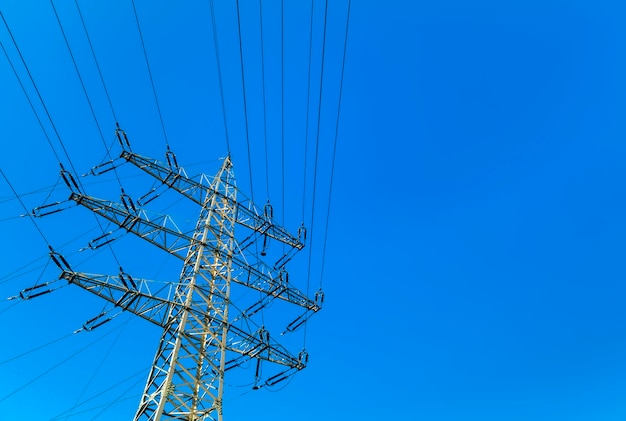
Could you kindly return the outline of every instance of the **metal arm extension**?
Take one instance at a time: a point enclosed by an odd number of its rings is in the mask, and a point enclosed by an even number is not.
[[[180,167],[175,171],[156,160],[142,156],[124,149],[120,156],[149,174],[167,186],[177,191],[196,203],[202,206],[208,192],[223,199],[231,201],[232,199],[215,190],[210,187],[197,182],[187,177]],[[296,238],[283,228],[273,223],[269,216],[260,216],[256,209],[251,209],[235,201],[236,213],[236,223],[246,227],[259,234],[278,241],[293,248],[274,264],[277,269],[285,265],[297,251],[302,249],[304,245],[300,238]]]
[[[112,303],[116,306],[135,314],[147,320],[160,326],[164,326],[167,320],[168,310],[171,304],[169,300],[157,297],[131,288],[123,276],[95,275],[63,270],[60,276],[60,278],[78,286]]]
[[[163,328],[167,328],[169,309],[176,306],[182,310],[184,305],[171,300],[139,291],[149,282],[145,280],[134,280],[135,288],[130,284],[128,275],[115,276],[87,274],[64,269],[59,277],[86,290],[125,310],[137,315]],[[269,341],[269,334],[254,336],[233,325],[227,325],[230,333],[226,349],[239,354],[243,357],[258,358],[299,370],[305,368],[305,362],[289,353],[286,349],[277,343]],[[183,309],[199,318],[207,317],[194,307],[187,307]],[[220,323],[217,319],[210,323]]]
[[[168,216],[163,216],[151,221],[145,211],[121,204],[94,198],[78,193],[72,193],[70,199],[84,206],[124,229],[131,232],[182,260],[186,259],[186,252],[193,239],[189,235],[182,233]],[[279,276],[273,277],[249,265],[241,258],[237,256],[232,256],[233,265],[236,266],[234,282],[316,312],[321,308],[315,301],[308,298],[305,294],[281,281]],[[209,243],[203,245],[213,249],[218,253],[221,252]]]

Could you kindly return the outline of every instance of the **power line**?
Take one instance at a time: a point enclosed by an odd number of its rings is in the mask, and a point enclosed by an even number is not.
[[[1,276],[0,284],[3,284],[12,280],[36,271],[41,268],[47,265],[42,265],[35,267],[30,267],[40,260],[47,258],[49,259],[49,255],[47,254],[42,256],[41,256],[16,269],[11,272]],[[29,270],[22,273],[19,272],[23,270],[29,268]]]
[[[325,58],[326,35],[327,23],[328,0],[326,0],[325,5],[322,50],[322,56],[320,80],[320,84],[318,110],[318,115],[316,139],[313,182],[312,205],[310,231],[310,243],[312,243],[314,231],[315,211],[315,204],[317,180],[318,160],[321,111],[322,102],[323,82]],[[306,295],[308,296],[310,291],[311,265],[312,259],[312,247],[309,248]],[[304,330],[304,339],[306,344],[306,331],[307,325],[305,321]]]
[[[14,307],[21,302],[19,301],[14,301],[14,302],[5,308],[1,310],[0,309],[0,314],[1,314],[9,310]],[[6,303],[6,300],[5,301]]]
[[[52,340],[36,347],[27,351],[23,352],[8,359],[0,361],[0,365],[3,365],[15,360],[21,358],[39,350],[45,348],[63,340],[69,337],[74,335],[74,333],[69,333]]]
[[[285,152],[284,119],[285,121],[284,114],[284,0],[281,0],[281,167],[282,189],[282,218],[281,223],[285,225],[285,210],[286,206],[285,199]]]
[[[21,195],[22,197],[27,196],[43,193],[47,191],[53,191],[56,187],[60,178],[60,176],[55,183],[54,185],[42,187],[35,190],[29,191],[31,192],[23,193]],[[0,197],[0,204],[14,200],[15,200],[15,196],[2,196],[4,197]],[[50,193],[49,193],[47,199],[46,197],[46,201],[49,197]]]
[[[9,180],[2,169],[0,167],[0,173],[21,205],[38,232],[46,244],[46,245],[50,246],[50,242],[47,239],[29,211]]]
[[[47,107],[30,71],[14,37],[12,32],[9,27],[1,11],[0,16],[1,16],[5,26],[16,49],[24,67],[36,92],[38,97],[55,133],[63,151],[67,159],[75,174],[78,174],[72,163],[68,153],[62,141],[61,137],[51,116]],[[58,161],[61,162],[60,158]],[[56,157],[56,151],[55,154]]]
[[[212,24],[212,28],[215,52],[220,93],[221,102],[224,126],[225,130],[225,137],[227,148],[228,155],[230,156],[231,151],[230,146],[226,112],[223,85],[221,67],[218,43],[216,23],[214,8],[214,1],[210,0],[210,8]]]
[[[265,157],[266,188],[266,192],[268,203],[270,198],[269,179],[269,161],[268,156],[267,133],[267,124],[266,101],[265,71],[264,48],[263,25],[263,4],[262,0],[259,0],[260,32],[261,56],[262,91],[263,105],[263,127],[264,135]]]
[[[302,214],[302,222],[304,225],[305,216],[306,194],[306,184],[308,148],[309,127],[310,113],[310,102],[311,80],[312,47],[313,41],[313,30],[314,8],[314,0],[312,0],[311,5],[310,31],[309,38],[309,57],[308,64],[307,87],[306,112],[305,127],[304,163],[303,166],[303,183]]]
[[[112,160],[111,156],[104,137],[101,127],[99,123],[94,109],[76,61],[57,11],[55,6],[53,0],[49,0],[57,21],[65,43],[71,58],[75,70],[79,80],[93,118],[103,144],[107,153],[108,158]],[[122,187],[117,169],[113,166],[113,170],[121,189]],[[104,80],[102,80],[102,81],[104,85]],[[95,60],[95,53],[94,58]]]
[[[70,408],[60,413],[53,417],[50,421],[54,421],[59,419],[63,417],[67,418],[72,417],[84,412],[88,412],[100,408],[100,406],[86,410],[76,413],[74,410],[102,396],[103,394],[144,373],[149,366],[148,367],[144,367],[140,370],[118,382],[82,401],[76,404]],[[137,382],[132,385],[134,386],[144,380],[142,376]],[[110,405],[108,403],[101,406]]]
[[[128,396],[120,399],[119,397],[112,403],[106,403],[95,406],[72,414],[71,417],[79,416],[80,415],[97,410],[97,409],[104,408],[105,411],[109,409],[113,405],[118,403],[124,401],[137,398],[137,396]],[[134,387],[143,381],[145,379],[138,379],[130,388]],[[58,415],[57,417],[49,421],[52,421],[58,419]],[[100,413],[95,416],[98,417],[102,414]],[[94,416],[92,420],[96,419]],[[128,392],[123,392],[126,393]]]
[[[61,160],[56,150],[53,145],[51,140],[27,92],[25,87],[2,42],[0,40],[0,45],[7,60],[32,110],[53,153],[59,164]],[[31,74],[18,47],[14,37],[2,12],[0,10],[0,16],[22,61],[40,99],[41,101],[41,96],[34,82]],[[45,105],[42,100],[42,103],[47,112]]]
[[[91,41],[83,15],[79,5],[78,0],[75,0],[75,4],[88,42],[101,82],[105,92],[108,103],[112,113],[113,117],[116,122],[118,121],[107,87],[100,67],[99,63],[97,59],[93,45]]]
[[[80,394],[76,400],[74,406],[67,415],[66,419],[72,416],[73,410],[80,402],[82,398],[100,370],[116,345],[128,324],[125,323],[119,331],[118,335],[115,338],[102,358],[101,358],[99,363],[91,377],[83,388]]]
[[[110,330],[110,331],[70,355],[58,363],[49,368],[39,375],[33,378],[21,386],[14,390],[10,393],[1,398],[0,397],[0,402],[2,402],[30,385],[39,379],[68,361],[82,352],[96,344],[98,342],[110,335],[115,330]]]
[[[103,409],[94,416],[93,415],[92,421],[98,418],[106,412],[109,408],[118,403],[131,398],[136,398],[136,396],[125,397],[125,395],[135,388],[136,385],[140,384],[144,380],[140,378],[136,382],[132,384],[119,395],[105,406],[104,405]]]
[[[132,7],[134,14],[144,56],[153,93],[164,137],[167,149],[169,150],[169,143],[166,132],[162,115],[159,103],[151,70],[146,49],[142,32],[139,21],[138,15],[136,9],[134,0],[131,0]]]
[[[246,139],[249,171],[250,185],[251,197],[253,204],[254,202],[253,185],[253,181],[251,159],[251,153],[249,137],[249,129],[247,107],[246,97],[245,78],[243,55],[243,51],[241,29],[239,0],[236,1],[237,18],[237,22],[239,45],[239,50],[241,69],[242,81],[243,103],[245,123],[245,133]]]
[[[349,30],[349,25],[351,6],[351,0],[348,0],[348,4],[346,21],[343,52],[341,70],[338,101],[337,111],[337,115],[335,123],[335,131],[333,143],[333,150],[331,164],[331,168],[329,192],[325,226],[324,231],[324,235],[320,273],[320,290],[322,290],[324,273],[326,252],[331,205],[333,186],[335,165],[339,124],[342,98],[345,63]]]
[[[78,174],[53,120],[49,111],[37,86],[13,34],[2,12],[0,10],[0,17],[1,17],[14,46],[26,71],[50,123],[59,143],[72,170],[73,174],[78,175]],[[2,48],[8,59],[15,74],[18,79],[35,115],[54,154],[60,164],[61,164],[61,160],[56,152],[38,115],[21,81],[3,46]],[[109,245],[110,250],[116,262],[120,265],[119,261],[111,245]],[[99,219],[94,215],[97,223],[103,233],[105,232]],[[76,180],[80,188],[84,190],[80,177],[76,177]]]

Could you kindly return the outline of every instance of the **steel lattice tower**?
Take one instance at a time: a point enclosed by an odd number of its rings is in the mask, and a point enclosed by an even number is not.
[[[222,400],[228,330],[228,307],[232,269],[232,256],[234,252],[234,240],[236,189],[233,183],[231,159],[226,158],[220,170],[206,195],[194,234],[188,250],[174,298],[175,305],[171,306],[165,327],[135,419],[159,419],[161,415],[182,416],[188,419],[203,419],[215,412],[220,420],[222,416]]]
[[[51,249],[51,258],[61,270],[60,278],[80,287],[104,299],[123,311],[132,313],[161,327],[162,334],[134,420],[222,420],[222,402],[225,372],[250,359],[267,361],[284,366],[282,370],[266,380],[266,384],[273,384],[304,368],[308,357],[304,349],[296,356],[270,338],[270,333],[263,327],[251,332],[237,327],[228,312],[231,305],[231,286],[235,284],[261,292],[260,299],[244,311],[244,315],[258,312],[272,300],[282,300],[302,308],[304,312],[286,327],[286,331],[293,331],[320,309],[323,296],[319,291],[312,300],[290,284],[284,266],[304,244],[304,228],[295,237],[274,222],[268,209],[262,212],[251,203],[244,205],[237,201],[237,189],[230,157],[226,157],[215,177],[196,180],[188,177],[169,150],[166,154],[167,164],[133,153],[124,131],[118,128],[116,133],[122,147],[121,157],[93,168],[92,174],[104,173],[124,163],[131,163],[159,181],[161,188],[174,190],[200,206],[200,213],[192,235],[180,231],[169,216],[152,217],[123,192],[119,203],[95,198],[85,194],[71,174],[62,168],[61,175],[72,192],[69,200],[87,208],[126,232],[131,233],[184,261],[178,282],[172,284],[171,292],[164,296],[151,292],[148,280],[134,278],[121,269],[118,275],[95,275],[74,271],[62,255]],[[263,250],[269,240],[282,243],[284,251],[272,267],[259,261],[251,262],[242,253],[258,242],[263,241]],[[87,322],[83,327],[88,330],[108,321],[103,313]],[[56,203],[32,210],[35,217],[55,212]],[[107,233],[89,243],[95,249],[113,240]],[[37,292],[32,288],[21,292],[22,299]],[[237,228],[244,235],[234,236]],[[143,199],[144,204],[153,199]]]

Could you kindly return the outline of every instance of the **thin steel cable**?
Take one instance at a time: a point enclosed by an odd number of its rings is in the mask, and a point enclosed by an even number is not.
[[[78,405],[89,387],[102,367],[120,338],[128,324],[124,324],[115,338],[104,355],[100,360],[98,365],[90,378],[75,401],[74,408]],[[73,410],[72,408],[65,418],[66,419],[72,416]]]
[[[250,184],[251,200],[254,204],[253,181],[251,159],[251,152],[249,136],[249,130],[245,83],[245,76],[243,56],[243,51],[241,29],[241,25],[239,0],[236,1],[237,17],[237,22],[239,46],[239,50],[241,69],[242,82],[243,102],[245,125],[245,132],[247,148],[247,152]]]
[[[263,130],[264,136],[265,158],[266,191],[268,204],[270,200],[269,163],[268,153],[267,134],[267,128],[266,95],[265,72],[264,46],[263,27],[263,1],[259,0],[260,31],[261,57],[262,92],[263,104]]]
[[[282,207],[281,224],[285,226],[285,210],[286,206],[285,199],[285,138],[284,134],[285,130],[284,120],[285,122],[284,113],[284,41],[284,0],[281,0],[281,168],[282,190]],[[285,245],[283,242],[283,254],[285,250]]]
[[[308,64],[307,87],[306,112],[305,129],[304,161],[303,168],[303,179],[302,212],[302,223],[304,226],[305,216],[306,194],[307,159],[309,130],[310,110],[311,73],[312,54],[313,34],[314,6],[315,1],[312,0],[311,5],[310,31],[309,38],[309,55]]]
[[[74,410],[81,406],[82,406],[100,397],[105,393],[125,383],[130,380],[143,374],[151,366],[147,366],[118,382],[99,392],[68,409],[54,416],[50,421],[55,421],[65,416],[66,418],[70,416],[65,414],[70,413],[72,417],[80,414],[85,412],[89,412],[95,409],[99,409],[101,406],[93,408],[76,413],[74,413]],[[137,382],[132,385],[133,386],[139,383],[143,380],[143,375]],[[109,403],[101,405],[109,405]]]
[[[39,276],[36,280],[34,284],[34,286],[36,286],[40,285],[40,282],[44,275],[52,259],[50,257],[46,262]],[[54,280],[53,282],[55,282]]]
[[[18,268],[9,273],[4,275],[0,277],[0,285],[28,274],[36,271],[45,265],[40,265],[36,267],[30,267],[40,260],[47,258],[49,259],[49,254],[46,254],[37,258]],[[19,272],[27,268],[30,269],[22,273]]]
[[[85,35],[87,40],[99,75],[110,109],[114,119],[117,123],[118,120],[111,100],[109,92],[102,73],[101,68],[97,59],[93,45],[86,26],[82,12],[79,5],[78,0],[75,0],[75,3]]]
[[[9,180],[2,169],[0,167],[0,173],[7,183],[13,193],[25,211],[29,218],[44,241],[50,247],[50,243],[47,239],[29,211]]]
[[[55,157],[60,164],[61,161],[59,155],[54,147],[50,138],[28,94],[24,85],[3,44],[0,39],[0,46],[26,98],[47,141]],[[15,41],[12,35],[4,16],[0,10],[0,15],[15,45]],[[18,52],[21,58],[21,53],[18,49]],[[29,72],[27,67],[27,72]],[[32,75],[31,78],[32,81]]]
[[[167,149],[169,150],[169,143],[161,111],[155,86],[150,66],[142,32],[134,0],[131,0],[132,7],[137,27],[146,64],[149,77],[157,109],[161,126],[163,133]]]
[[[110,331],[70,355],[58,363],[49,368],[39,375],[26,382],[26,383],[15,389],[10,393],[1,398],[0,399],[0,403],[22,390],[60,366],[76,356],[82,352],[96,344],[98,342],[110,335],[115,330],[110,330]]]
[[[136,395],[124,397],[125,398],[119,398],[112,403],[110,402],[98,405],[97,406],[82,410],[82,411],[74,413],[72,416],[73,417],[92,412],[98,409],[103,408],[107,409],[111,406],[120,402],[127,401],[133,399],[138,401],[142,394],[136,394]],[[141,378],[135,382],[131,387],[134,387],[144,380]],[[59,418],[55,418],[48,421],[53,421]],[[96,418],[91,418],[92,420]]]
[[[35,263],[43,259],[50,259],[49,253],[46,254],[37,258],[18,268],[7,274],[0,276],[0,284],[3,284],[9,282],[14,279],[25,276],[45,266],[46,265],[41,265],[34,267],[32,267]],[[92,227],[92,229],[79,235],[60,245],[60,249],[68,245],[82,237],[89,235],[91,231],[95,231],[97,229]],[[80,251],[76,251],[65,257],[68,257],[80,253]],[[28,271],[20,272],[28,268]],[[80,263],[83,263],[90,259],[88,259]]]
[[[23,352],[19,354],[2,361],[0,361],[0,366],[21,358],[31,354],[37,351],[48,347],[69,337],[74,335],[74,333],[69,333],[52,340],[36,347],[27,351]]]
[[[27,64],[4,16],[0,10],[0,15],[9,35],[32,84],[46,114],[60,145],[70,166],[74,174],[77,176],[78,174],[53,120],[50,113],[36,84]],[[45,137],[49,140],[49,144],[53,152],[59,163],[61,162],[43,126],[40,121],[40,125],[44,133]],[[100,221],[96,215],[94,214],[95,219],[103,234],[104,230]],[[112,247],[109,247],[114,258],[119,265],[119,260]],[[23,89],[32,108],[35,113],[38,120],[39,118],[24,88]],[[79,176],[75,178],[81,189],[85,191]],[[20,79],[16,72],[19,81]],[[11,64],[12,68],[15,70]]]
[[[342,97],[345,63],[349,30],[349,25],[351,6],[351,0],[348,0],[348,5],[344,41],[340,80],[338,101],[336,122],[335,123],[335,130],[333,144],[333,150],[331,164],[331,168],[329,192],[323,243],[321,264],[319,289],[321,290],[323,286],[323,282],[324,274],[327,243],[329,222],[331,209],[331,203],[332,197],[336,156],[337,144]]]
[[[48,191],[54,190],[57,186],[58,182],[61,177],[58,177],[57,180],[54,185],[47,186],[36,189],[26,193],[22,193],[21,195],[22,197],[27,196],[33,195],[41,193]],[[0,197],[0,204],[3,203],[9,202],[13,200],[16,200],[14,196],[3,196],[5,197]],[[49,194],[48,197],[49,199]]]
[[[297,373],[298,372],[293,372],[295,373],[290,374],[283,385],[276,388],[272,389],[273,386],[265,386],[265,390],[272,393],[276,393],[281,391],[287,387],[292,382],[295,377]]]
[[[315,212],[315,204],[317,181],[318,160],[319,150],[319,139],[322,101],[323,83],[325,56],[326,36],[327,22],[328,0],[325,3],[323,36],[322,51],[322,56],[320,80],[320,88],[318,108],[318,116],[316,138],[313,181],[312,204],[310,230],[309,241],[311,245],[313,243]],[[310,290],[311,267],[312,257],[312,248],[310,245],[309,249],[307,278],[306,293],[308,297]],[[304,326],[304,345],[306,345],[306,336],[307,324],[305,321]]]
[[[104,135],[96,115],[93,105],[89,96],[85,85],[76,61],[64,29],[62,23],[52,0],[49,1],[51,5],[65,43],[67,48],[80,83],[99,134],[109,159],[113,160],[109,152]],[[113,171],[120,186],[121,189],[122,187],[121,181],[117,169],[113,166]]]
[[[63,143],[60,135],[46,105],[40,92],[29,69],[18,45],[8,24],[1,11],[0,12],[0,17],[1,17],[19,56],[24,67],[35,90],[45,112],[50,122],[54,132],[69,163],[74,172],[74,174],[78,174],[73,165],[70,158],[68,153]],[[58,156],[53,147],[53,151],[58,159]],[[59,158],[57,162],[62,162]]]
[[[123,401],[134,397],[135,396],[129,397],[125,397],[125,396],[145,379],[141,378],[136,381],[136,382],[132,384],[125,390],[119,395],[105,406],[101,411],[92,418],[93,421],[98,418],[106,412],[109,408],[118,403]]]
[[[45,199],[43,200],[42,205],[42,206],[46,204],[50,198],[52,194],[58,185],[62,178],[59,174],[55,183],[49,191]]]
[[[262,85],[263,117],[263,135],[264,141],[265,163],[266,198],[268,203],[270,203],[269,163],[267,137],[267,107],[266,94],[265,71],[264,37],[263,34],[263,1],[259,0],[259,14],[260,36],[261,67]],[[246,137],[248,149],[248,162],[250,170],[251,198],[253,204],[254,200],[252,186],[252,178],[251,155],[248,133],[248,124],[244,75],[242,47],[242,40],[240,26],[240,16],[239,5],[237,1],[238,24],[240,48],[240,58],[242,66],[242,80],[244,100],[244,111],[246,114]],[[262,325],[265,325],[264,310],[263,307],[260,312]],[[258,244],[255,242],[256,253],[258,256]],[[264,294],[260,293],[261,297]]]
[[[0,222],[5,222],[11,220],[23,218],[26,215],[21,215],[9,217],[4,218],[0,219]]]
[[[1,314],[9,310],[14,307],[22,301],[14,301],[14,302],[5,308],[1,310],[0,309],[0,314]]]
[[[225,130],[225,137],[228,155],[229,157],[231,153],[229,138],[227,119],[225,103],[225,98],[224,93],[222,76],[220,59],[218,42],[216,22],[214,8],[214,0],[210,0],[210,11],[212,23],[212,27],[214,46],[216,57],[216,61],[219,85],[221,102],[224,126]]]

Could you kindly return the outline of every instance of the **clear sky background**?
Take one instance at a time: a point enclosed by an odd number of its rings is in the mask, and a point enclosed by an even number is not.
[[[352,1],[324,276],[321,271],[347,2],[330,0],[319,136],[317,132],[324,2],[315,1],[308,136],[306,131],[310,3],[285,0],[284,119],[281,114],[280,1],[263,1],[263,23],[268,157],[265,161],[259,2],[240,1],[251,168],[248,160],[234,1],[215,2],[230,149],[241,190],[262,206],[269,197],[279,218],[292,231],[311,220],[315,143],[319,148],[310,277],[306,250],[290,263],[290,280],[313,293],[323,280],[324,309],[307,324],[306,343],[302,331],[287,339],[296,354],[305,343],[311,363],[288,383],[251,391],[251,367],[229,378],[224,407],[227,420],[433,420],[616,421],[626,419],[626,317],[624,313],[626,213],[625,161],[626,157],[626,7],[619,1]],[[159,336],[159,329],[125,314],[91,332],[71,333],[104,308],[103,302],[72,284],[30,301],[7,300],[0,303],[0,420],[132,419]],[[135,1],[168,141],[180,164],[194,174],[215,172],[227,151],[208,2]],[[75,169],[80,175],[107,158],[106,150],[114,141],[115,120],[108,105],[74,2],[57,0],[55,4],[103,134],[101,138],[49,2],[0,0],[0,10],[8,23]],[[118,119],[138,153],[163,159],[166,146],[130,1],[79,2]],[[55,266],[45,266],[48,242],[69,258],[77,270],[116,274],[109,250],[76,252],[100,233],[88,210],[76,207],[36,221],[47,240],[43,240],[4,180],[0,180],[0,298],[59,276]],[[29,209],[70,194],[58,178],[58,162],[4,54],[0,51],[0,167]],[[180,263],[126,236],[112,244],[125,270],[137,277],[170,280],[178,275]],[[0,24],[0,38],[64,166],[69,164],[4,24]],[[83,178],[88,193],[118,201],[120,187],[114,179]],[[141,191],[146,180],[130,169],[121,182],[130,191]],[[185,225],[195,222],[193,212],[177,215]],[[305,141],[308,137],[308,174],[304,175]],[[283,188],[281,132],[285,136]],[[271,307],[264,318],[283,317]]]

